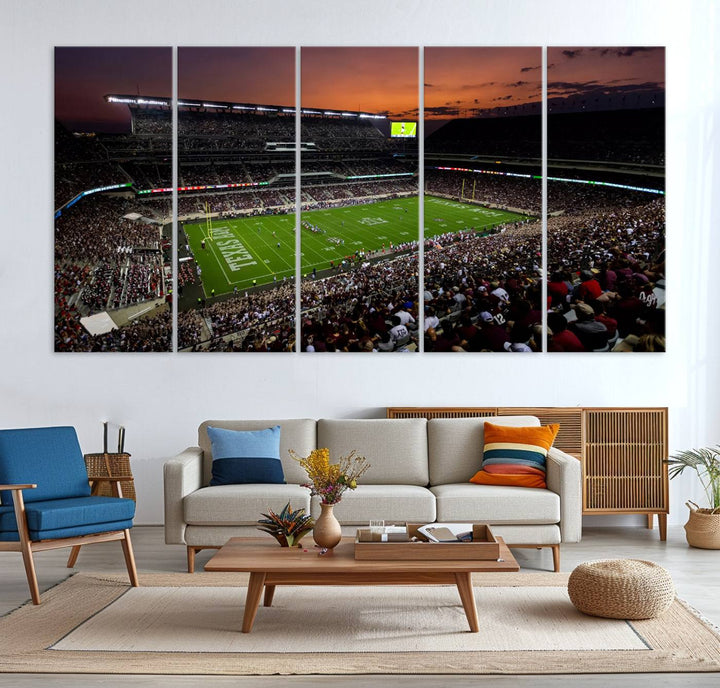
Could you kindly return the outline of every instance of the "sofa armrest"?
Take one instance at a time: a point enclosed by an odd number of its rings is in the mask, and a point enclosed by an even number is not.
[[[164,491],[165,537],[166,544],[185,544],[184,534],[186,525],[185,521],[183,503],[184,497],[202,487],[202,468],[203,450],[198,447],[189,447],[183,452],[166,462],[163,469]]]
[[[555,447],[551,447],[547,457],[546,472],[546,480],[548,488],[560,496],[560,507],[561,513],[560,526],[562,542],[579,542],[582,534],[582,480],[581,461],[561,451]]]

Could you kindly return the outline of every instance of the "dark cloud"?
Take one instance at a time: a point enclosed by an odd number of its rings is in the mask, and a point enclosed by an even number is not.
[[[425,107],[425,116],[443,116],[458,115],[458,108],[454,108],[443,106],[435,106],[431,107]]]
[[[598,52],[603,56],[610,54],[620,58],[625,57],[630,57],[638,53],[647,53],[664,49],[659,47],[619,47],[617,48],[591,48],[590,50]]]
[[[522,67],[520,70],[522,73],[541,69],[541,65],[536,65],[538,66],[534,66]]]
[[[516,88],[528,85],[531,82],[519,80],[515,82],[507,83],[503,84],[504,87],[511,88]]]
[[[581,47],[580,49],[572,50],[568,49],[562,50],[562,55],[563,55],[569,59],[572,59],[582,54],[583,53],[583,49]]]
[[[493,101],[504,101],[512,99],[514,97],[511,95],[505,95],[507,96],[502,96],[494,98]]]
[[[428,82],[424,83],[424,87],[427,88],[435,88],[435,85],[430,83],[426,83]]]
[[[478,90],[486,87],[493,86],[498,83],[494,81],[487,82],[470,84],[465,84],[460,87],[461,90]]]

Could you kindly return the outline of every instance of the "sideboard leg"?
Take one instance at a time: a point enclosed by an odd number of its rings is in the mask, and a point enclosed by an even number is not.
[[[653,518],[654,514],[648,512],[647,517],[647,529],[653,529],[654,521],[653,523]]]
[[[665,513],[658,514],[658,519],[660,535],[660,541],[666,541],[667,537],[667,514]]]

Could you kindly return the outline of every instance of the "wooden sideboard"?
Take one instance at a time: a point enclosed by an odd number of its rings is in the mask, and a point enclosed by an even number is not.
[[[388,407],[385,414],[389,418],[452,418],[527,415],[537,416],[542,424],[559,423],[560,429],[554,444],[559,449],[578,458],[582,462],[583,476],[583,515],[636,513],[647,514],[647,528],[653,528],[653,516],[657,514],[661,541],[666,539],[667,516],[669,512],[668,468],[664,461],[668,455],[668,408],[586,407]]]

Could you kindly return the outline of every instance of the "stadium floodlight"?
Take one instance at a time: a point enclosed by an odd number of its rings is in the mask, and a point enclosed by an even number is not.
[[[178,105],[180,106],[195,107],[202,107],[202,103],[191,103],[183,101],[178,101]]]
[[[107,101],[111,103],[122,103],[120,104],[134,103],[136,99],[132,98],[121,98],[114,96],[108,96]]]
[[[295,108],[284,108],[283,107],[282,112],[287,113],[294,113],[296,112]]]
[[[153,105],[169,106],[169,101],[152,100],[148,100],[140,98],[138,98],[136,102],[138,104]]]
[[[203,102],[202,107],[211,108],[217,108],[224,109],[228,107],[225,105],[209,103],[204,103]]]
[[[345,117],[353,117],[357,116],[357,113],[347,112],[342,112],[341,115]]]
[[[382,178],[399,177],[408,176],[412,176],[415,174],[412,172],[405,172],[401,173],[391,173],[379,174],[357,175],[350,176],[344,177],[347,179],[361,179]]]
[[[315,114],[319,115],[323,113],[322,112],[313,110],[306,109],[302,109],[302,114]]]
[[[277,108],[268,107],[260,106],[256,106],[256,111],[269,111],[276,112]]]
[[[243,110],[254,110],[257,109],[253,106],[238,105],[234,105],[232,109]]]
[[[340,113],[333,111],[331,111],[327,110],[329,111],[324,111],[323,115],[339,115]]]

